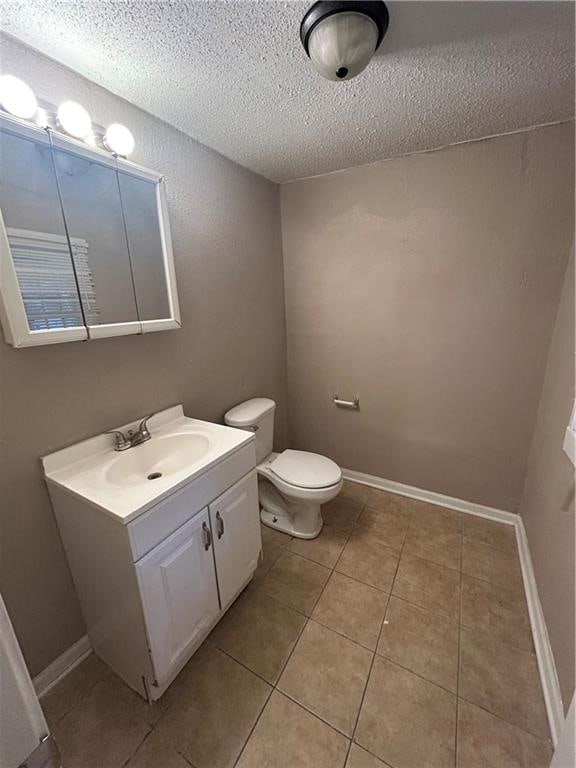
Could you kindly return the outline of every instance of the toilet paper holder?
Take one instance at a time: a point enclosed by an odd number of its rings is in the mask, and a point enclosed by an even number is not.
[[[338,407],[356,410],[359,410],[359,397],[357,397],[353,400],[348,400],[340,399],[338,395],[334,395],[333,400],[334,404]]]

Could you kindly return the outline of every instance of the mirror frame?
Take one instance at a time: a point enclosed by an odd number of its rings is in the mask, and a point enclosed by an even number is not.
[[[36,140],[52,132],[58,144],[63,145],[73,154],[110,166],[117,167],[119,172],[126,173],[155,183],[158,218],[162,247],[162,255],[170,313],[168,317],[164,318],[46,330],[30,330],[10,249],[7,233],[0,208],[0,317],[6,341],[14,347],[24,347],[146,333],[180,328],[181,324],[171,237],[168,214],[164,176],[99,149],[39,126],[35,126],[6,114],[0,114],[0,125],[16,134]]]

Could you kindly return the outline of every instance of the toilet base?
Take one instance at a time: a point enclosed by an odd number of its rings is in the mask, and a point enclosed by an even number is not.
[[[298,510],[294,510],[295,514],[280,514],[269,511],[261,506],[260,511],[261,522],[268,527],[282,532],[294,537],[304,539],[315,539],[320,533],[323,526],[323,522],[320,510],[320,505],[316,504],[299,504],[298,507],[306,507],[306,509]]]

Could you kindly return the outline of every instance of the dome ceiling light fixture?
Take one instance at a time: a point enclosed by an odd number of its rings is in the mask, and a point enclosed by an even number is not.
[[[300,36],[302,44],[317,71],[326,78],[335,81],[351,79],[361,73],[366,67],[382,41],[388,27],[389,19],[388,9],[382,0],[319,0],[309,8],[300,25]]]

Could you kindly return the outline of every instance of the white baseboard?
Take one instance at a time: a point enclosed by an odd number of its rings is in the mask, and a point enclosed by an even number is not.
[[[84,634],[74,645],[70,647],[34,678],[33,683],[39,699],[46,694],[59,682],[84,660],[92,651],[92,647],[88,636]]]
[[[556,746],[564,724],[565,715],[555,663],[543,612],[539,596],[526,531],[522,520],[519,516],[516,526],[516,536],[527,603],[528,607],[533,638],[551,734],[552,742]]]
[[[423,501],[443,507],[513,525],[515,529],[524,587],[528,607],[533,639],[551,734],[552,742],[556,746],[564,721],[564,711],[556,669],[547,629],[538,593],[527,536],[521,517],[517,514],[447,496],[364,473],[343,469],[343,478],[359,483],[400,495]]]
[[[519,515],[510,512],[463,500],[453,497],[407,485],[375,476],[347,469],[342,469],[344,478],[359,483],[404,496],[427,502],[436,505],[462,512],[479,516],[505,523],[515,525]]]

